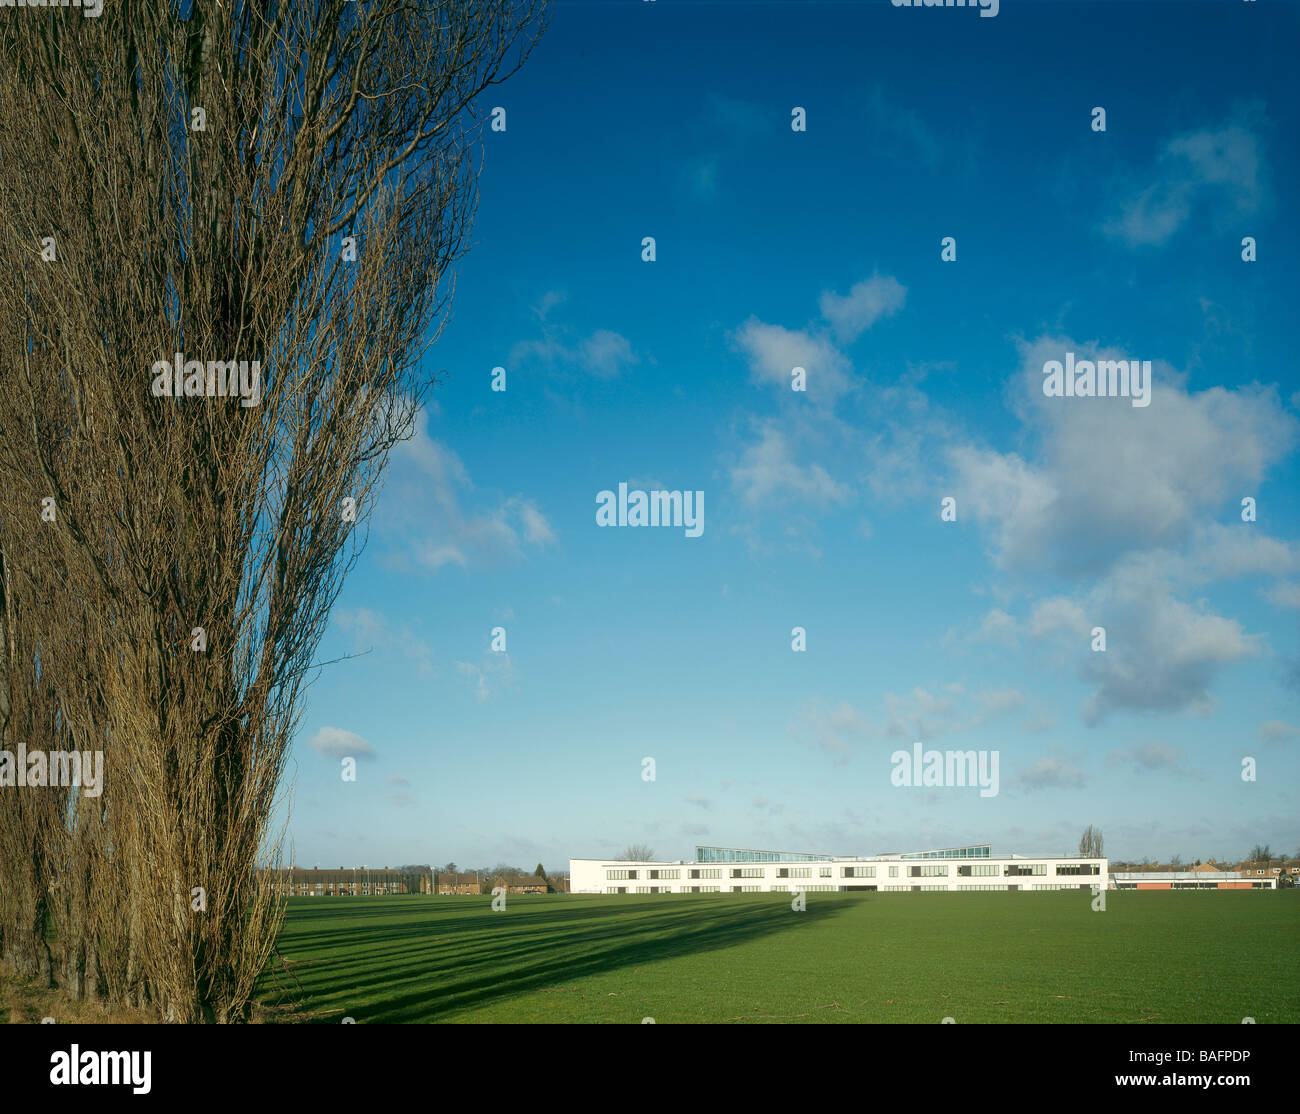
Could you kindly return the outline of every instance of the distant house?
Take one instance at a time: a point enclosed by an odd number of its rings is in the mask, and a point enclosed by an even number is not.
[[[269,880],[275,893],[288,896],[364,896],[404,894],[408,892],[403,874],[386,866],[381,869],[352,868],[327,869],[295,867],[277,870],[262,870],[257,873]]]
[[[1198,865],[1192,868],[1192,873],[1219,873],[1218,868],[1210,862],[1206,862]]]
[[[477,875],[469,873],[441,873],[436,876],[437,895],[462,895],[471,894],[476,895],[482,893],[481,884]]]

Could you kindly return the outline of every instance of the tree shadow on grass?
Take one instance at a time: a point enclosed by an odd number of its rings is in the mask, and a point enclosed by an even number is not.
[[[458,907],[428,907],[427,920],[413,922],[408,910],[377,911],[364,910],[365,926],[342,926],[332,934],[325,909],[310,916],[311,931],[290,933],[280,948],[291,962],[301,955],[295,974],[301,981],[304,1006],[325,1021],[337,1021],[340,1011],[367,1023],[427,1022],[447,1019],[473,1007],[622,968],[734,946],[780,932],[794,931],[849,908],[847,903],[819,903],[796,915],[787,899],[708,898],[676,895],[666,898],[628,898],[596,904],[570,898],[539,899],[545,906],[512,902],[506,912],[493,912],[486,901]],[[325,955],[309,956],[312,948],[327,950]]]

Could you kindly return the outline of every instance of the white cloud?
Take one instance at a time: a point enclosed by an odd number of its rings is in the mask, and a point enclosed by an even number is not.
[[[635,354],[629,341],[621,335],[610,330],[600,329],[582,340],[578,347],[578,363],[597,378],[610,379],[618,377],[625,368],[639,362],[639,357]]]
[[[803,745],[822,750],[834,757],[837,762],[844,762],[855,745],[865,740],[869,732],[869,724],[858,709],[845,701],[829,707],[818,702],[809,702],[804,705],[788,730],[791,736]]]
[[[432,661],[432,651],[428,644],[415,635],[408,624],[394,624],[379,613],[368,608],[349,609],[339,608],[334,611],[332,619],[339,628],[351,635],[354,651],[359,652],[379,650],[408,660],[422,677],[431,678],[437,674]]]
[[[1096,687],[1085,708],[1085,721],[1094,724],[1118,708],[1140,711],[1189,711],[1207,715],[1213,707],[1210,684],[1221,667],[1257,656],[1260,650],[1260,636],[1249,635],[1236,620],[1211,613],[1203,602],[1193,605],[1174,597],[1159,576],[1146,569],[1108,579],[1091,596],[1090,610],[1107,630],[1107,651],[1098,653],[1080,648],[1082,675]]]
[[[789,441],[775,421],[761,422],[759,440],[745,449],[738,464],[732,468],[730,475],[731,483],[747,504],[756,505],[778,497],[794,497],[820,504],[839,502],[849,497],[849,489],[832,478],[825,468],[818,464],[799,465],[793,458]]]
[[[450,564],[469,569],[500,558],[520,558],[525,546],[542,547],[554,541],[554,533],[547,519],[533,501],[521,495],[490,499],[478,497],[462,460],[451,448],[429,436],[427,411],[420,412],[413,437],[394,448],[388,490],[380,505],[380,526],[402,536],[405,551],[424,567],[434,572]]]
[[[376,756],[374,749],[367,740],[351,731],[334,727],[327,726],[319,729],[309,742],[309,746],[319,754],[325,757],[339,759],[350,757],[358,759],[370,759]]]
[[[847,295],[841,296],[831,291],[823,292],[818,303],[822,316],[832,327],[837,337],[844,343],[851,343],[882,317],[891,316],[903,307],[907,289],[893,277],[877,275],[854,284]]]
[[[828,338],[805,330],[792,330],[779,325],[767,324],[751,316],[732,336],[733,342],[746,357],[754,381],[791,394],[792,369],[803,366],[806,373],[806,398],[823,405],[832,405],[854,386],[849,361]]]
[[[1081,788],[1087,780],[1084,772],[1065,755],[1045,756],[1019,773],[1017,782],[1031,789],[1066,788]]]
[[[1156,740],[1147,740],[1128,748],[1115,748],[1107,756],[1107,764],[1128,766],[1138,772],[1160,771],[1182,775],[1189,773],[1184,766],[1185,754],[1181,749]]]
[[[488,701],[492,696],[504,689],[514,688],[515,682],[515,670],[508,654],[503,652],[490,652],[484,659],[480,666],[470,662],[459,661],[455,663],[458,674],[471,685],[477,700],[481,703]]]
[[[1254,491],[1267,472],[1291,451],[1300,433],[1300,423],[1285,410],[1274,388],[1251,386],[1230,390],[1218,387],[1195,393],[1184,390],[1178,375],[1157,361],[1150,406],[1133,408],[1125,398],[1048,398],[1042,394],[1042,365],[1073,350],[1077,359],[1138,359],[1144,354],[1048,335],[1021,345],[1021,367],[1009,384],[1011,402],[1026,427],[1031,456],[957,444],[948,453],[959,505],[987,530],[995,563],[1005,570],[1093,577],[1104,572],[1128,550],[1180,547],[1194,541],[1198,531],[1215,544],[1223,539],[1205,524],[1235,504],[1241,491]],[[1266,559],[1261,551],[1249,559]]]
[[[1015,643],[1017,634],[1017,622],[1008,612],[995,607],[985,614],[981,621],[978,634],[979,639],[1006,645]]]
[[[1213,213],[1222,221],[1251,215],[1258,211],[1264,199],[1260,143],[1253,131],[1239,123],[1224,127],[1187,132],[1164,143],[1145,184],[1119,201],[1118,211],[1103,223],[1103,232],[1132,248],[1164,245],[1199,208]]]
[[[1268,600],[1276,606],[1284,608],[1300,608],[1300,584],[1293,582],[1275,584],[1265,593]]]
[[[949,683],[938,693],[918,685],[909,693],[901,695],[886,691],[883,698],[885,715],[884,738],[892,740],[909,740],[926,741],[940,735],[949,735],[977,729],[1022,707],[1027,701],[1026,694],[1014,689],[986,689],[968,693],[961,683]]]

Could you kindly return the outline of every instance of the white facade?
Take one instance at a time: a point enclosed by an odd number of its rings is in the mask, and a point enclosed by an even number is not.
[[[880,891],[884,892],[1089,890],[1109,886],[1108,861],[1103,858],[944,855],[931,851],[914,855],[882,855],[863,858],[790,856],[758,861],[747,860],[645,861],[570,859],[570,892],[596,894],[656,894],[706,892]],[[737,852],[737,854],[781,856],[780,852]]]

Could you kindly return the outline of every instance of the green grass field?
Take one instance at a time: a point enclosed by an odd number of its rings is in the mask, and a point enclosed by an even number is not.
[[[294,1003],[299,1017],[336,1023],[350,1015],[357,1022],[642,1022],[910,1022],[1153,1023],[1184,1022],[1240,1024],[1247,1015],[1259,1023],[1300,1022],[1300,892],[1107,893],[1107,911],[1092,913],[1087,893],[867,894],[809,893],[806,912],[796,912],[782,895],[510,896],[506,912],[492,912],[489,897],[292,898],[278,947],[294,977],[276,962],[259,990],[267,1005]]]

